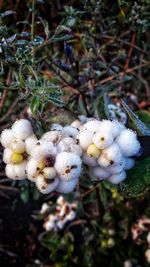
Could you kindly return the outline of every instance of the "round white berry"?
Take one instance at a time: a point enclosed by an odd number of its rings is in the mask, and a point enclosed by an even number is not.
[[[93,141],[94,144],[100,149],[104,149],[108,147],[113,143],[114,139],[111,133],[110,131],[110,133],[106,131],[102,130],[98,131],[98,132],[94,134]]]
[[[60,179],[56,178],[53,180],[49,180],[45,179],[45,177],[41,174],[40,173],[37,177],[36,181],[36,185],[39,191],[44,194],[47,194],[55,190],[58,185],[59,181],[59,180]]]
[[[127,172],[124,171],[120,172],[121,173],[111,175],[108,180],[113,184],[117,184],[116,185],[120,183],[126,179],[126,173]]]
[[[128,170],[134,167],[135,163],[135,160],[132,158],[125,158],[125,170]]]
[[[82,159],[85,164],[89,166],[93,166],[93,167],[98,165],[97,160],[95,158],[88,155],[87,154],[85,151],[82,155]]]
[[[9,148],[11,144],[14,139],[14,137],[13,133],[11,129],[6,129],[4,130],[3,130],[0,137],[0,141],[3,147]]]
[[[54,166],[60,178],[61,179],[66,181],[78,178],[81,172],[81,160],[79,156],[75,154],[67,152],[60,152],[56,157],[55,165]]]
[[[87,130],[93,132],[94,133],[99,131],[100,130],[101,122],[97,120],[91,120],[89,121],[83,125],[83,130]]]
[[[117,121],[113,120],[115,121],[106,120],[102,120],[104,121],[101,121],[101,129],[102,129],[112,134],[115,139],[120,133],[124,128],[125,130],[125,126]]]
[[[63,127],[59,124],[57,123],[53,123],[51,127],[51,130],[54,131],[63,131]]]
[[[31,155],[34,159],[39,160],[37,161],[44,160],[42,159],[46,156],[53,155],[55,156],[57,152],[56,146],[55,148],[53,144],[53,143],[49,141],[50,142],[40,140],[36,142],[35,147],[34,145],[32,152],[31,150]]]
[[[11,163],[11,159],[13,154],[13,151],[7,148],[5,148],[3,154],[3,161],[7,164]]]
[[[56,144],[64,137],[64,133],[63,133],[59,131],[50,131],[48,132],[47,132],[42,136],[40,140],[46,141],[50,142],[48,141],[52,142]]]
[[[12,152],[19,153],[24,153],[25,151],[25,142],[23,140],[15,138],[11,143],[10,149],[14,151]]]
[[[7,177],[11,179],[15,179],[14,180],[16,179],[16,175],[15,171],[14,164],[7,164],[5,168],[5,172]]]
[[[102,168],[98,166],[99,167],[94,167],[90,168],[89,174],[92,180],[98,180],[96,179],[101,180],[108,178],[110,176],[110,172],[109,172],[103,168]]]
[[[57,192],[64,193],[68,193],[73,192],[78,182],[78,179],[74,179],[69,181],[60,180],[58,185],[56,189]]]
[[[53,167],[45,167],[42,172],[45,178],[50,179],[54,179],[56,177],[57,173],[55,168]]]
[[[25,160],[19,164],[15,164],[14,166],[15,170],[15,172],[17,179],[20,179],[21,180],[26,178],[27,177],[26,174],[26,169],[27,161]]]
[[[63,130],[65,134],[71,137],[75,138],[79,132],[78,129],[70,125],[68,125],[64,127]]]
[[[125,129],[125,131],[124,129],[118,137],[117,137],[116,141],[120,148],[122,152],[125,157],[130,157],[135,155],[138,154],[138,153],[140,149],[140,144],[135,133],[131,130],[129,129]]]
[[[66,137],[62,139],[59,143],[57,147],[57,149],[59,153],[62,152],[69,152],[74,153],[80,156],[81,156],[82,152],[82,150],[79,145],[77,145],[73,139],[69,137]]]
[[[94,143],[92,142],[93,140],[93,134],[92,132],[87,130],[85,130],[81,131],[77,136],[76,139],[79,143],[80,147],[84,150],[86,150],[91,143]]]
[[[29,154],[30,155],[32,150],[33,150],[34,147],[37,142],[37,139],[35,135],[32,135],[26,139],[25,142],[25,146],[27,154]]]
[[[112,145],[102,151],[102,153],[98,159],[98,161],[97,159],[99,165],[103,167],[107,167],[114,164],[118,164],[122,162],[122,156],[119,146],[115,143],[112,144]]]
[[[74,128],[80,129],[80,128],[82,125],[80,121],[81,120],[76,119],[78,120],[73,121],[71,124],[71,126],[76,127]]]
[[[27,178],[32,181],[35,182],[36,178],[36,176],[38,169],[38,163],[40,163],[36,160],[32,158],[29,158],[28,162],[27,163],[26,170],[27,174]]]
[[[17,120],[12,126],[12,129],[13,133],[16,138],[20,138],[20,139],[24,140],[33,134],[33,131],[32,126],[30,122],[31,121],[29,121],[25,119],[19,119],[21,120]]]
[[[127,161],[123,158],[121,162],[118,164],[114,164],[108,167],[107,169],[111,174],[115,174],[119,173],[123,170],[125,169],[126,162]]]

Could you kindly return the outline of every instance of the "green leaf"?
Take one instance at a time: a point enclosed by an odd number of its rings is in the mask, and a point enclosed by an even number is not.
[[[127,179],[123,182],[118,185],[118,189],[120,193],[121,194],[125,197],[130,198],[132,198],[140,196],[144,194],[146,190],[148,190],[150,187],[150,157],[147,158],[142,160],[137,163],[135,167],[127,172]]]
[[[41,104],[40,98],[38,96],[34,96],[31,101],[30,107],[33,114],[36,114],[39,109],[39,108]]]
[[[98,97],[97,102],[96,109],[99,119],[107,119],[108,117],[107,101],[107,97],[106,94],[101,95],[103,96]]]
[[[124,101],[122,101],[122,105],[124,109],[128,115],[130,120],[132,123],[132,125],[134,128],[139,134],[140,135],[146,136],[150,136],[150,130],[139,118],[130,108]]]
[[[136,113],[136,114],[143,123],[149,128],[150,128],[150,113],[148,111],[144,110],[138,110]]]
[[[27,203],[29,200],[29,193],[28,189],[26,189],[22,191],[20,195],[21,199],[24,203]]]

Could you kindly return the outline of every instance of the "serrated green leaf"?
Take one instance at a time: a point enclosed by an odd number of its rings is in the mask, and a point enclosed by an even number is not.
[[[150,189],[150,157],[147,158],[142,160],[138,162],[136,166],[132,169],[128,171],[127,172],[127,179],[123,182],[118,185],[118,189],[121,195],[125,196],[123,197],[132,198],[137,197],[143,195],[146,190]]]
[[[132,122],[133,128],[137,131],[139,135],[148,136],[150,136],[150,130],[139,118],[130,108],[124,101],[122,101],[122,105],[124,109],[128,115],[131,122]]]

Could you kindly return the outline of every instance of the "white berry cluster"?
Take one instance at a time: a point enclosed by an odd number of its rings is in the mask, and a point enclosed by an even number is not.
[[[3,159],[6,164],[6,174],[9,178],[18,180],[27,178],[35,183],[40,192],[47,194],[53,191],[64,193],[72,192],[76,188],[81,171],[82,162],[89,166],[89,173],[93,180],[98,179],[98,180],[107,179],[114,184],[118,184],[126,178],[126,171],[134,166],[134,160],[132,157],[138,153],[140,149],[140,144],[135,133],[117,121],[89,119],[84,116],[81,116],[70,125],[63,127],[58,124],[53,124],[50,131],[46,132],[39,140],[33,132],[31,124],[28,120],[22,119],[15,122],[10,129],[5,129],[1,134],[1,144],[5,147],[4,152]]]
[[[126,171],[134,166],[134,160],[132,157],[138,154],[140,149],[140,144],[135,133],[131,130],[126,128],[124,125],[116,121],[104,120],[100,121],[96,120],[91,120],[82,125],[80,129],[79,133],[76,138],[79,144],[83,151],[82,156],[82,160],[85,164],[89,166],[89,173],[91,178],[95,180],[99,180],[106,179],[112,183],[117,184],[123,181],[126,177]]]
[[[6,164],[6,174],[9,178],[18,180],[27,178],[35,183],[40,192],[47,194],[55,190],[59,192],[66,193],[73,191],[77,184],[79,176],[81,172],[81,157],[82,151],[80,147],[76,144],[75,138],[78,132],[76,128],[72,126],[67,126],[63,127],[59,125],[53,125],[52,130],[46,133],[38,140],[36,136],[34,135],[31,124],[28,120],[22,119],[17,121],[13,124],[11,129],[4,130],[1,134],[1,144],[5,147],[3,159]]]
[[[57,231],[63,229],[65,225],[69,222],[73,221],[76,217],[76,215],[77,203],[73,202],[74,203],[69,203],[62,197],[64,196],[59,196],[56,203],[57,203],[56,208],[53,214],[49,214],[45,219],[44,225],[43,225],[46,231],[52,231],[50,230]],[[42,207],[42,214],[44,209],[45,211],[45,206],[43,209]]]

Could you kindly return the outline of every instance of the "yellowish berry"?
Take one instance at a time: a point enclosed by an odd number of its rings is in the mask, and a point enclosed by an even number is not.
[[[101,247],[104,249],[108,248],[107,247],[107,240],[102,240],[101,243]]]
[[[42,161],[40,162],[39,162],[38,166],[37,166],[39,170],[43,170],[45,167],[45,165],[43,161]]]
[[[12,157],[11,158],[12,163],[17,164],[21,163],[23,161],[23,157],[22,154],[17,153],[13,153]]]
[[[89,157],[98,158],[99,157],[101,152],[100,149],[97,148],[95,144],[93,144],[89,145],[89,147],[87,149],[87,154]]]

